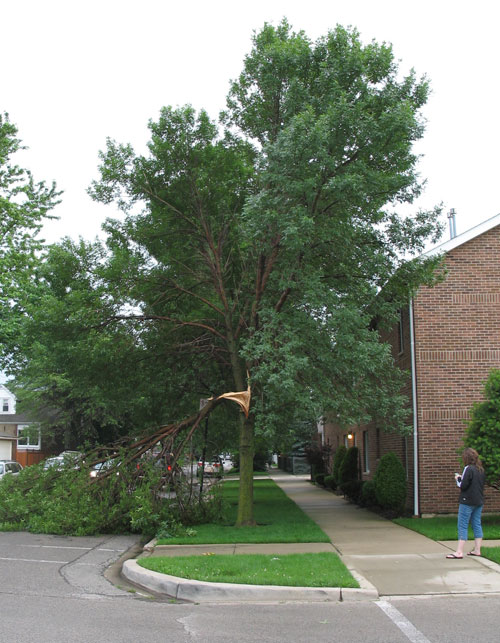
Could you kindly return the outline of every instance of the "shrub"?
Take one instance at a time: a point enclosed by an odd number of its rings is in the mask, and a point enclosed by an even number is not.
[[[335,490],[337,486],[333,475],[326,475],[324,479],[324,484],[326,488],[333,490]]]
[[[365,482],[362,488],[360,498],[360,505],[367,507],[372,507],[377,504],[377,500],[375,490],[375,484],[373,480],[370,480]]]
[[[465,437],[465,446],[475,448],[480,455],[488,483],[496,489],[500,489],[500,442],[498,438],[500,431],[500,369],[492,369],[484,386],[484,401],[478,402],[473,405]]]
[[[358,503],[361,495],[362,489],[364,485],[364,481],[360,480],[351,480],[342,484],[341,490],[347,498],[354,503]]]
[[[325,474],[323,473],[317,473],[315,476],[315,480],[316,484],[321,485],[319,486],[324,486],[325,476]]]
[[[342,488],[348,482],[359,479],[358,457],[359,453],[358,448],[353,446],[347,449],[345,456],[342,461],[340,468],[338,483]]]
[[[320,445],[315,444],[304,447],[304,452],[311,469],[311,480],[315,482],[316,475],[322,473],[326,475],[327,469],[327,463],[329,459],[330,447],[326,445],[318,446]]]
[[[340,470],[341,466],[346,454],[347,450],[344,445],[340,445],[337,449],[334,456],[333,467],[332,475],[333,475],[336,484],[338,487],[340,480]]]
[[[406,474],[403,466],[400,460],[393,452],[389,452],[382,457],[375,473],[374,477],[375,493],[377,502],[382,508],[400,513],[404,508],[406,497]]]

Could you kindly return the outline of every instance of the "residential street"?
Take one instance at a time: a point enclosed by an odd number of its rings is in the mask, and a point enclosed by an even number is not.
[[[215,605],[177,604],[127,591],[124,583],[117,587],[103,577],[104,570],[135,542],[133,537],[72,538],[6,532],[0,534],[1,555],[0,560],[1,641],[12,643],[88,643],[104,640],[110,643],[205,642],[209,643],[305,641],[358,643],[362,641],[381,642],[456,643],[476,641],[496,643],[500,626],[498,595],[476,596],[385,597],[379,601],[303,604],[223,604]]]

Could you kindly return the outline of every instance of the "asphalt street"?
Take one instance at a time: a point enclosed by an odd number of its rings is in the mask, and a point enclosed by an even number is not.
[[[110,643],[205,642],[229,643],[328,642],[358,643],[362,641],[393,643],[412,641],[416,643],[468,643],[476,641],[496,643],[500,638],[499,595],[477,596],[404,597],[362,602],[258,604],[180,604],[139,593],[126,585],[116,573],[126,552],[137,543],[136,537],[114,536],[74,538],[6,532],[0,534],[0,643],[92,643],[103,640]]]

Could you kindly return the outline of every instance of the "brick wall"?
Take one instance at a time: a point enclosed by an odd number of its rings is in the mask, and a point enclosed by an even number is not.
[[[500,368],[500,225],[450,251],[446,258],[447,275],[444,281],[431,288],[421,287],[414,301],[414,316],[417,382],[419,448],[419,513],[448,513],[457,511],[458,493],[453,474],[461,469],[460,454],[462,450],[465,427],[473,403],[482,400],[482,386],[492,368]],[[406,437],[390,434],[373,424],[353,428],[354,439],[361,452],[361,461],[364,462],[363,431],[368,431],[368,443],[370,471],[362,474],[364,479],[372,478],[381,456],[393,450],[400,458],[407,471],[408,491],[407,506],[413,508],[414,480],[413,435]],[[407,371],[411,371],[411,355],[409,313],[407,309],[402,311],[403,344],[401,348],[398,325],[389,331],[381,333],[382,340],[390,343],[396,365]],[[325,426],[325,438],[335,450],[337,444],[342,442],[347,431],[328,422]],[[486,490],[485,511],[500,511],[500,492]],[[411,379],[405,387],[411,409]]]
[[[457,504],[457,489],[453,479],[453,473],[462,469],[458,454],[463,448],[464,429],[473,403],[482,399],[482,387],[491,369],[500,367],[500,225],[450,251],[446,258],[447,275],[445,281],[432,288],[421,288],[414,302],[415,339],[416,345],[420,475],[420,504],[422,513],[455,511]],[[500,509],[500,493],[488,493],[484,511]]]

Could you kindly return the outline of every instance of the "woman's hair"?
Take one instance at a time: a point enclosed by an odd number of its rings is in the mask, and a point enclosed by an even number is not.
[[[481,461],[480,461],[478,452],[474,449],[469,447],[463,451],[462,457],[464,465],[473,465],[477,467],[481,471],[483,471],[483,467]]]

